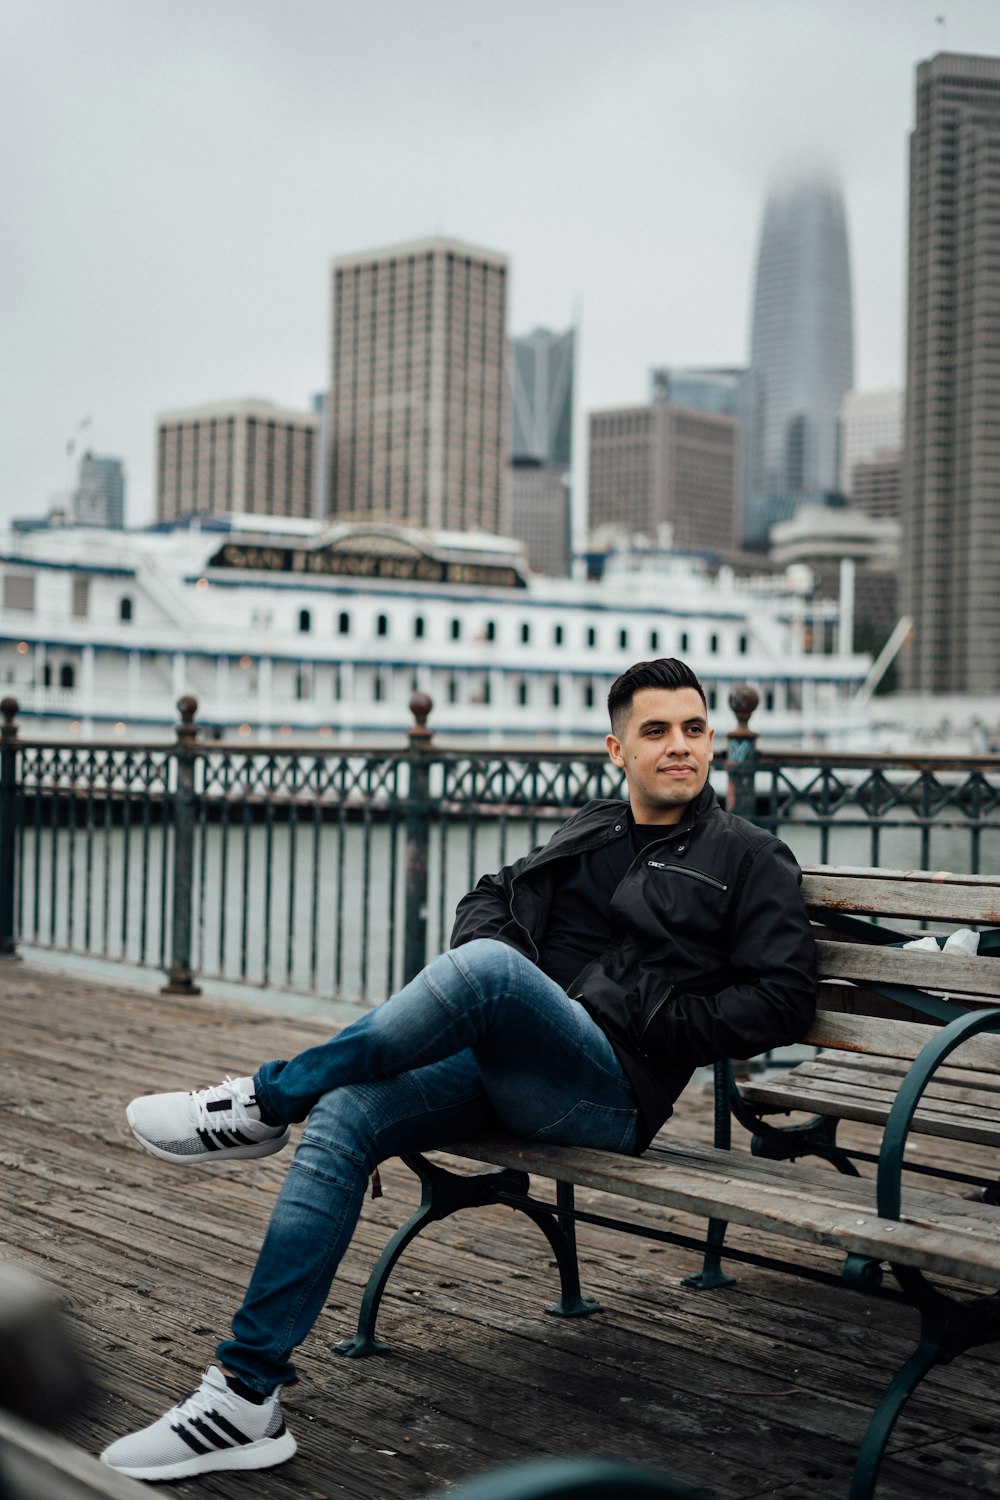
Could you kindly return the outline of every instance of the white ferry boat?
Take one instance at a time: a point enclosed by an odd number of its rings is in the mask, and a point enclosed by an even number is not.
[[[113,531],[58,527],[0,534],[0,695],[17,699],[22,736],[170,738],[183,694],[195,694],[203,738],[329,738],[339,744],[398,742],[412,723],[408,700],[419,690],[434,700],[430,725],[444,743],[594,745],[606,731],[605,695],[613,678],[633,661],[672,654],[690,661],[703,679],[718,728],[730,726],[730,686],[747,680],[761,695],[753,726],[770,741],[816,745],[863,722],[862,698],[871,658],[841,648],[850,633],[850,602],[816,599],[807,568],[752,580],[655,548],[610,553],[599,578],[547,578],[530,574],[519,542],[487,535],[428,534],[395,525],[234,516],[171,530]]]

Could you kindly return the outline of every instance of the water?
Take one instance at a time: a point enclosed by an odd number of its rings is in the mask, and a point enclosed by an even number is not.
[[[311,996],[325,1002],[375,1003],[398,986],[402,976],[405,835],[401,818],[354,820],[304,817],[279,823],[205,823],[197,830],[192,899],[192,967],[203,983],[257,987],[270,997]],[[168,969],[172,894],[162,826],[46,830],[24,842],[19,901],[21,942],[34,950],[80,955],[149,972]],[[926,867],[956,872],[1000,870],[1000,826],[984,826],[972,841],[969,830],[941,820],[924,840],[917,820],[879,831],[874,848],[872,830],[845,817],[832,825],[824,858],[821,830],[814,824],[786,825],[780,833],[802,864],[879,865],[902,869]],[[555,824],[504,818],[442,818],[432,823],[428,865],[427,935],[429,955],[446,947],[456,903],[482,873],[495,870],[547,838]]]

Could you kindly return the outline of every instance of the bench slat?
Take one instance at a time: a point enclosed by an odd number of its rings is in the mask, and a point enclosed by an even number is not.
[[[785,1078],[744,1085],[741,1091],[748,1102],[768,1108],[827,1115],[878,1125],[885,1125],[897,1090],[899,1078],[880,1079],[878,1075],[863,1074],[859,1077],[806,1076],[798,1069]],[[1000,1145],[1000,1101],[984,1104],[958,1097],[949,1097],[944,1089],[918,1107],[911,1128],[917,1132],[994,1147]]]
[[[803,1041],[820,1048],[830,1048],[861,1055],[871,1054],[881,1057],[912,1061],[939,1030],[937,1026],[923,1022],[896,1020],[824,1010],[817,1010],[815,1021]],[[985,1073],[1000,1073],[1000,1037],[983,1034],[966,1041],[949,1059],[948,1068],[968,1068]],[[824,994],[823,1005],[828,1002]],[[892,1002],[882,1002],[888,1007]]]
[[[840,867],[809,867],[803,871],[802,889],[807,905],[865,916],[924,919],[963,924],[1000,925],[1000,882],[986,877],[944,875],[927,872],[849,869]]]
[[[735,1222],[860,1255],[893,1261],[990,1287],[1000,1284],[1000,1224],[995,1215],[959,1198],[909,1190],[904,1200],[905,1217],[899,1224],[879,1218],[873,1208],[873,1183],[795,1164],[769,1163],[743,1154],[660,1140],[641,1157],[622,1157],[594,1150],[527,1143],[514,1137],[487,1136],[447,1148],[448,1154],[501,1166],[703,1216],[719,1215]]]
[[[990,997],[995,1005],[1000,989],[1000,963],[997,959],[972,957],[819,939],[816,944],[820,977],[913,985],[932,992],[947,992],[976,998],[977,1006],[985,1004],[983,997]]]

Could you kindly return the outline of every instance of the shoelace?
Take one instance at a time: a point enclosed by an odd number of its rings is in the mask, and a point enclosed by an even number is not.
[[[194,1105],[196,1129],[214,1131],[221,1129],[235,1130],[242,1126],[260,1123],[252,1121],[245,1108],[250,1098],[240,1091],[239,1081],[228,1078],[221,1084],[193,1093],[191,1097]],[[209,1105],[229,1100],[228,1106],[221,1110],[217,1108],[209,1112]]]
[[[233,1414],[238,1414],[238,1408],[233,1395],[225,1385],[217,1386],[203,1382],[198,1389],[175,1408],[173,1414],[176,1419],[188,1419],[209,1414],[212,1408],[223,1406],[228,1408]]]

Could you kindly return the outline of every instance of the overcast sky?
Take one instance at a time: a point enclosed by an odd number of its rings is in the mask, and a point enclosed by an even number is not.
[[[852,263],[858,388],[901,384],[904,341],[906,166],[916,63],[940,50],[1000,55],[1000,0],[628,0],[0,0],[2,443],[0,447],[0,518],[41,512],[68,480],[67,442],[125,458],[130,525],[151,520],[155,413],[172,407],[252,394],[300,408],[327,382],[330,259],[338,254],[444,232],[509,254],[512,333],[579,320],[578,411],[644,400],[653,363],[741,363],[747,356],[753,272],[764,197],[774,178],[822,163],[840,177],[846,199]]]

